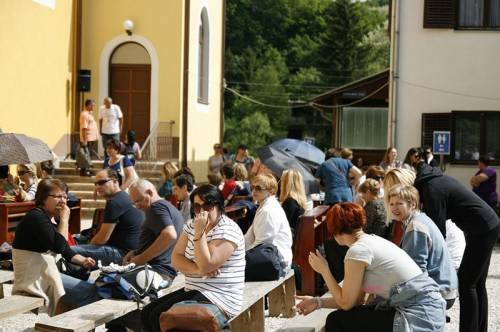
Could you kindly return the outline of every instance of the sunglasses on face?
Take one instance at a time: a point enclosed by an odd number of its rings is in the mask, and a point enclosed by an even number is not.
[[[384,177],[382,176],[376,176],[372,179],[379,180],[384,180]]]
[[[31,171],[19,171],[18,174],[19,176],[23,176],[23,175],[31,173]]]
[[[210,211],[213,209],[214,205],[207,203],[200,204],[198,203],[194,203],[193,207],[194,211],[196,214],[200,213],[202,209],[205,211],[209,212]]]
[[[99,180],[95,182],[94,183],[95,186],[101,186],[105,184],[110,181],[112,181],[112,179],[102,179],[104,180]]]
[[[267,189],[260,186],[261,185],[257,185],[255,186],[251,186],[251,190],[254,191],[263,191],[267,190]]]

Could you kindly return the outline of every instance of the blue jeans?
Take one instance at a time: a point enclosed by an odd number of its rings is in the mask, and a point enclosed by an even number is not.
[[[61,277],[64,288],[66,293],[61,299],[63,303],[71,305],[71,307],[75,308],[89,304],[97,301],[103,298],[101,298],[98,293],[95,285],[85,281],[69,276],[65,274],[61,273]]]
[[[121,265],[123,260],[123,257],[127,254],[126,250],[120,249],[115,247],[104,245],[96,245],[86,244],[84,245],[79,245],[71,247],[74,252],[83,256],[93,258],[96,262],[100,260],[103,266],[111,265],[109,263],[113,263]]]

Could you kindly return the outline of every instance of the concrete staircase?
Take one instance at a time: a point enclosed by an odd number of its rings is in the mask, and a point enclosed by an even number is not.
[[[65,182],[69,186],[69,191],[73,193],[78,197],[82,199],[82,223],[83,227],[89,227],[89,220],[92,219],[95,208],[101,208],[105,206],[105,200],[99,197],[94,201],[93,197],[95,177],[84,177],[79,175],[79,171],[76,167],[75,161],[60,161],[60,167],[56,171],[55,177]],[[139,177],[147,179],[157,186],[161,183],[162,179],[160,170],[164,162],[148,161],[137,161],[135,168],[139,176]],[[103,161],[93,161],[92,171],[97,171],[102,169],[103,165]]]

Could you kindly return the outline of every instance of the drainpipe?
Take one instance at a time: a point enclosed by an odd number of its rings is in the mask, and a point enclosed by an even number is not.
[[[399,34],[400,0],[392,0],[391,23],[390,39],[391,51],[390,55],[389,96],[389,107],[388,122],[389,120],[387,143],[388,141],[388,146],[395,146],[398,141],[397,128],[397,115],[398,111],[397,102],[397,81],[399,77],[398,65],[399,49]]]
[[[185,0],[184,31],[184,35],[183,78],[183,89],[182,112],[182,133],[181,156],[181,166],[183,167],[187,166],[187,143],[188,117],[189,95],[189,50],[190,42],[189,44],[190,30],[190,0]]]

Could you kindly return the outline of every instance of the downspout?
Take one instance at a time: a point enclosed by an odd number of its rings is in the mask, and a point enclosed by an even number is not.
[[[182,113],[182,135],[181,158],[181,166],[183,167],[187,166],[187,133],[188,127],[189,85],[189,51],[190,45],[189,41],[190,33],[190,0],[185,0],[184,31],[184,35],[183,78],[183,90]]]
[[[226,0],[222,0],[222,30],[221,53],[221,73],[220,79],[221,83],[220,92],[220,134],[219,132],[220,137],[219,141],[223,144],[224,136],[224,99],[226,83],[225,82],[225,48],[226,26]]]
[[[398,111],[397,102],[397,81],[399,77],[398,65],[399,49],[399,16],[400,18],[399,0],[392,0],[391,22],[390,41],[391,52],[390,54],[389,97],[388,135],[387,140],[388,146],[395,146],[398,141],[397,132],[397,115]]]

